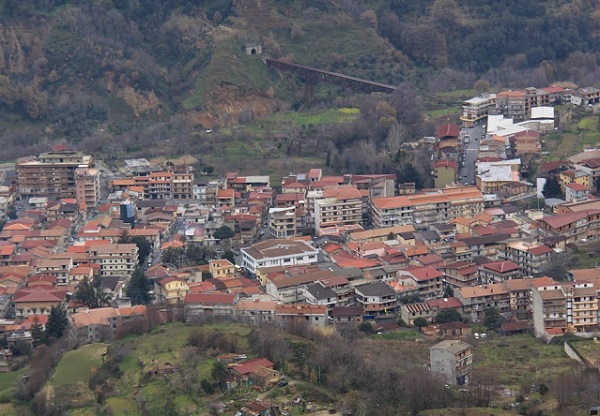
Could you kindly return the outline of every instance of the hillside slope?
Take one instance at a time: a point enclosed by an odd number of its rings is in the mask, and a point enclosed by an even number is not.
[[[600,13],[595,0],[515,1],[435,0],[367,0],[359,1],[331,0],[84,0],[5,0],[0,7],[0,124],[5,160],[38,151],[49,142],[66,140],[76,144],[83,139],[109,143],[129,131],[157,141],[176,134],[178,126],[211,128],[239,123],[302,104],[302,84],[297,78],[268,69],[257,56],[246,55],[241,48],[247,42],[261,43],[265,54],[391,84],[409,80],[426,89],[439,90],[469,88],[480,76],[493,85],[541,84],[562,78],[592,85],[600,76],[596,61]],[[121,140],[127,152],[135,152],[141,145],[134,139]],[[341,89],[320,89],[322,100],[332,99]]]

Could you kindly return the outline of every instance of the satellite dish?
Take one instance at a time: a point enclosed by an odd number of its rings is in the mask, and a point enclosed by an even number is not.
[[[447,298],[443,298],[444,303],[445,302],[448,302],[448,299]]]

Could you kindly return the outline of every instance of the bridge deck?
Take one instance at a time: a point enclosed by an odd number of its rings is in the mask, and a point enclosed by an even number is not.
[[[335,82],[342,84],[361,86],[364,88],[374,92],[394,92],[397,87],[390,85],[371,81],[338,73],[334,72],[306,66],[294,63],[271,58],[264,58],[266,64],[277,69],[290,71],[298,73],[308,78],[319,79],[324,81]]]

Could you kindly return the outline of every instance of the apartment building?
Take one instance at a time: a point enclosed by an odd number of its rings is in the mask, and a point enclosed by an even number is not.
[[[199,199],[198,194],[199,190],[198,186],[194,184],[194,174],[191,166],[174,166],[169,170],[163,170],[147,172],[147,174],[136,176],[131,179],[120,179],[112,181],[112,186],[114,189],[121,188],[128,188],[131,186],[143,187],[143,191],[144,199],[171,199],[184,200]],[[201,187],[205,196],[207,192],[205,187]]]
[[[432,373],[440,374],[444,379],[446,384],[455,385],[464,385],[469,384],[472,370],[473,359],[472,352],[472,346],[464,341],[456,340],[444,340],[430,347],[430,368]]]
[[[587,189],[591,189],[592,174],[586,170],[582,168],[576,169],[571,169],[560,172],[559,177],[559,182],[561,186],[563,193],[566,192],[566,187],[571,184],[577,184],[583,186]]]
[[[449,264],[448,264],[437,269],[444,274],[443,280],[445,285],[450,287],[453,289],[463,287],[472,286],[477,283],[478,275],[478,270],[476,264],[468,261],[461,261]]]
[[[94,245],[87,247],[87,253],[89,254],[90,262],[100,265],[100,274],[103,276],[118,276],[129,277],[138,265],[139,261],[138,252],[138,248],[136,244],[122,244],[116,243],[112,244]]]
[[[277,238],[288,238],[295,237],[297,233],[297,220],[296,209],[295,205],[290,207],[282,208],[269,208],[269,220],[270,234]]]
[[[94,156],[61,148],[60,149],[41,154],[37,157],[31,157],[19,160],[15,164],[17,176],[18,193],[23,197],[48,197],[53,199],[77,197],[76,172],[78,168],[89,168],[94,166]]]
[[[597,238],[600,234],[600,210],[596,209],[587,210],[545,217],[537,221],[538,229],[541,236],[549,237],[552,236],[561,236],[565,238],[566,243],[572,243],[591,238]]]
[[[317,263],[320,249],[316,248],[304,241],[297,241],[286,239],[271,239],[260,242],[250,247],[242,248],[241,250],[245,269],[252,276],[256,275],[256,269],[260,267],[283,266],[303,265]]]
[[[483,195],[476,187],[459,187],[453,188],[441,189],[435,192],[373,199],[371,206],[371,215],[374,227],[387,227],[403,225],[412,225],[416,227],[425,228],[437,223],[446,223],[454,218],[461,217],[471,218],[483,213]]]
[[[97,207],[100,196],[100,186],[99,173],[98,169],[87,166],[79,166],[75,172],[76,194],[77,202],[81,205],[83,202],[87,208]]]
[[[510,280],[523,278],[523,271],[520,265],[512,261],[498,261],[496,262],[486,263],[479,266],[478,276],[479,282],[483,284],[502,283]]]
[[[485,316],[485,310],[491,308],[495,308],[501,313],[505,313],[510,311],[510,299],[508,287],[504,283],[496,284],[459,288],[455,290],[454,295],[463,305],[463,309],[464,315],[474,322],[482,321]]]
[[[422,299],[433,298],[440,296],[442,294],[442,290],[444,274],[441,271],[429,266],[423,267],[412,267],[405,269],[401,269],[397,271],[398,280],[403,287],[417,287],[418,293]]]
[[[188,200],[194,198],[194,174],[190,166],[177,166],[173,168],[173,174],[171,180],[171,188],[172,198],[176,200]]]
[[[495,110],[496,106],[496,94],[484,94],[486,95],[475,97],[463,102],[463,112],[460,118],[464,127],[472,127],[480,122],[484,122],[490,112]]]
[[[578,282],[556,283],[532,288],[532,298],[534,329],[537,337],[550,337],[561,334],[567,331],[583,331],[587,328],[598,326],[598,296],[593,283],[582,281]]]
[[[397,313],[398,304],[396,293],[392,288],[382,281],[378,281],[356,286],[355,287],[355,298],[358,305],[363,307],[365,316],[370,316],[374,317]]]
[[[504,259],[512,261],[520,265],[527,275],[533,275],[538,273],[551,261],[552,257],[556,254],[554,250],[547,246],[534,240],[520,240],[506,243],[503,255]]]
[[[356,224],[362,224],[362,198],[361,194],[355,186],[347,185],[342,186],[330,187],[324,189],[320,198],[315,198],[314,203],[315,227],[317,231],[327,227],[338,226],[344,226]]]

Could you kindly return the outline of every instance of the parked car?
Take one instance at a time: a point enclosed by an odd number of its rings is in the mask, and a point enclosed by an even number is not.
[[[277,383],[277,387],[284,387],[288,385],[288,381],[286,380],[282,380]]]

